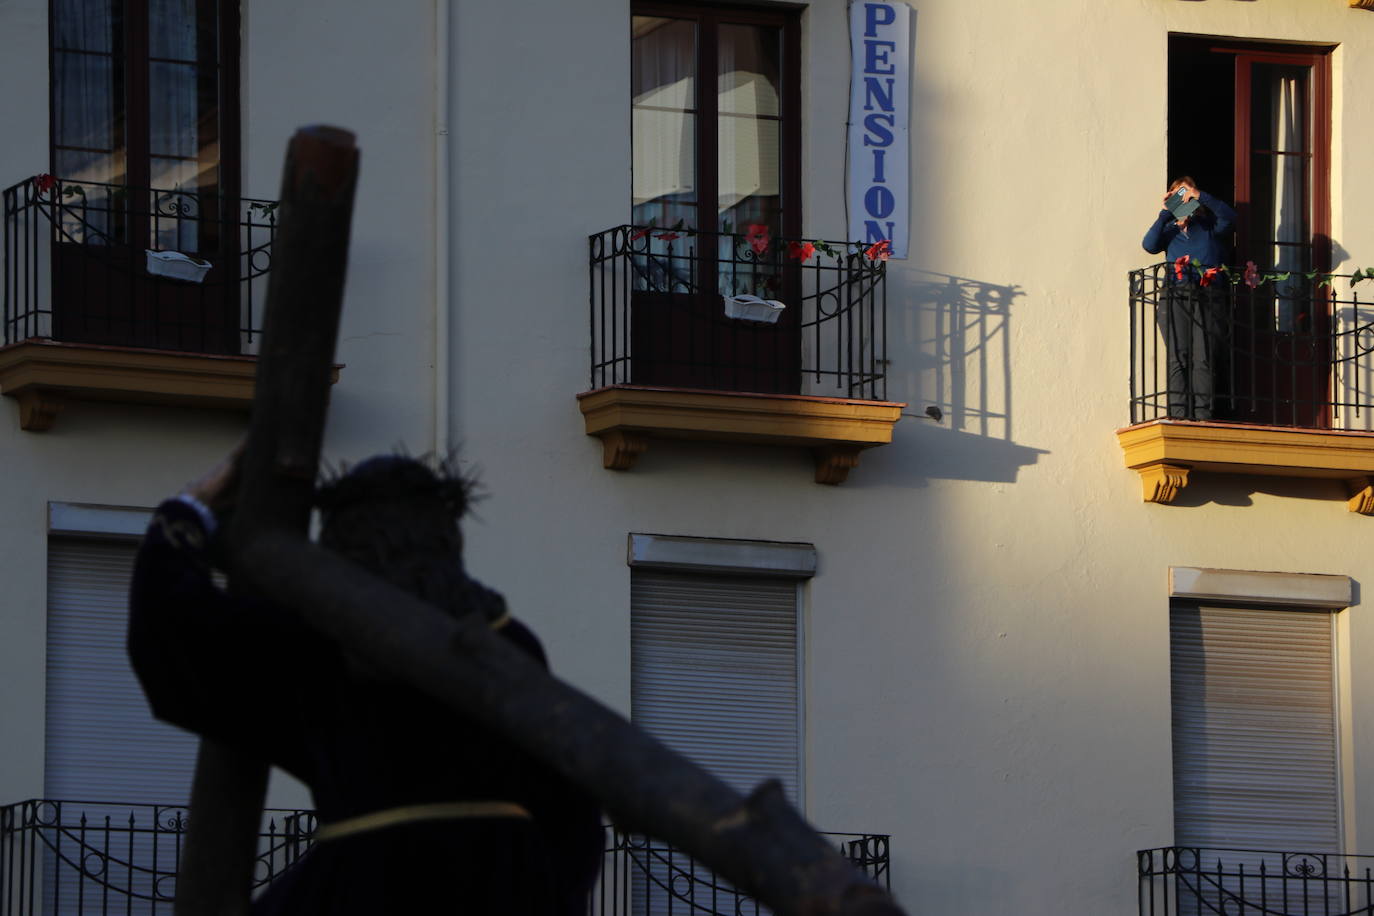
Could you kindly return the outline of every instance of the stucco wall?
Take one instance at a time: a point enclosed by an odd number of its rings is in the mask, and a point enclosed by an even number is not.
[[[919,912],[1126,913],[1135,911],[1134,851],[1172,841],[1167,584],[1170,564],[1372,576],[1370,520],[1345,511],[1338,483],[1196,477],[1178,506],[1145,505],[1112,434],[1127,422],[1127,271],[1151,262],[1139,245],[1165,184],[1167,34],[1181,32],[1335,44],[1333,235],[1358,263],[1374,262],[1374,232],[1361,218],[1374,192],[1360,167],[1373,122],[1359,88],[1374,80],[1374,16],[1333,0],[1136,0],[1128,3],[919,0],[917,11],[911,188],[918,224],[911,258],[888,268],[890,396],[912,403],[890,446],[870,451],[840,488],[812,484],[809,456],[798,450],[655,443],[629,473],[603,471],[599,443],[584,436],[573,395],[587,388],[585,236],[629,218],[627,3],[530,3],[460,5],[455,24],[456,333],[455,427],[491,494],[469,526],[470,567],[499,587],[548,640],[556,670],[623,708],[629,703],[627,531],[815,542],[821,556],[807,611],[807,811],[821,828],[893,832],[895,889]],[[848,57],[843,3],[815,2],[804,11],[804,207],[808,235],[843,234],[843,153]],[[1347,800],[1352,851],[1374,850],[1370,736],[1360,714],[1374,707],[1374,683],[1364,671],[1374,635],[1358,606],[1347,612],[1355,794]],[[932,402],[947,414],[942,424],[921,417]]]
[[[345,365],[333,397],[324,455],[335,463],[403,445],[417,455],[433,448],[434,186],[434,4],[420,1],[385,8],[364,2],[243,3],[243,116],[244,196],[276,198],[286,140],[298,124],[333,123],[355,130],[363,151],[363,169],[355,208],[349,277],[337,361]],[[71,403],[48,433],[21,432],[13,400],[0,398],[0,502],[5,518],[0,537],[5,594],[0,620],[0,804],[42,795],[46,578],[46,504],[51,501],[151,507],[224,454],[246,429],[246,415],[204,410]],[[48,169],[47,8],[46,0],[5,0],[0,9],[0,121],[0,186]],[[277,779],[270,802],[280,806],[309,805],[304,792],[289,780]]]

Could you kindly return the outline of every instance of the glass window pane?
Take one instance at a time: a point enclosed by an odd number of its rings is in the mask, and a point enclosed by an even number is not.
[[[780,116],[781,33],[777,28],[748,25],[723,24],[719,27],[718,54],[718,104],[720,113]]]
[[[122,2],[117,10],[113,0],[54,0],[52,8],[52,20],[53,37],[56,48],[112,53],[115,49],[115,37],[122,24]]]
[[[192,64],[152,62],[150,66],[149,99],[149,145],[152,156],[196,157],[199,149],[198,67]],[[154,175],[154,186],[158,182]]]
[[[635,109],[632,113],[633,147],[633,201],[636,207],[653,201],[667,199],[682,202],[694,202],[696,187],[695,150],[695,115],[675,112]]]
[[[779,122],[775,120],[722,114],[718,122],[718,155],[719,185],[717,205],[722,220],[731,219],[729,215],[732,211],[756,213],[763,209],[775,213],[780,199],[780,177]],[[739,218],[732,218],[734,225],[740,225]]]
[[[696,25],[692,21],[652,17],[634,16],[632,20],[632,100],[634,104],[686,110],[695,108],[696,76]]]
[[[215,48],[214,35],[215,27],[214,4],[196,0],[149,0],[149,41],[150,55],[155,58],[169,58],[207,63],[198,52],[198,39],[204,38],[203,46],[209,51]],[[197,7],[207,7],[205,16],[198,18]]]
[[[673,226],[680,220],[688,227],[696,226],[697,165],[696,160],[696,24],[686,20],[637,16],[632,19],[632,189],[635,223]]]
[[[54,163],[55,173],[65,181],[78,182],[119,183],[124,180],[122,157],[105,152],[63,149],[58,148],[54,153],[55,159]]]
[[[55,52],[53,57],[56,85],[53,95],[54,104],[55,144],[61,146],[108,150],[114,147],[113,126],[114,75],[112,58],[78,53]]]

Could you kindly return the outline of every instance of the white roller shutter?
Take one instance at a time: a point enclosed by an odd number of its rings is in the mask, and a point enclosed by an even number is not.
[[[1177,845],[1313,852],[1341,851],[1333,651],[1333,615],[1329,612],[1178,605],[1171,609],[1175,841]]]
[[[45,794],[48,799],[151,804],[182,804],[187,801],[197,746],[193,736],[153,719],[127,659],[125,647],[128,586],[136,547],[133,543],[55,538],[49,541],[46,705]]]
[[[800,704],[798,660],[798,585],[795,579],[701,575],[634,569],[632,573],[632,716],[636,723],[707,768],[738,790],[748,793],[766,778],[780,778],[794,804],[800,797]]]

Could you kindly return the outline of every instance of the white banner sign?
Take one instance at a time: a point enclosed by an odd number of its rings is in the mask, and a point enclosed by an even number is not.
[[[891,257],[907,258],[910,221],[909,175],[909,122],[911,75],[912,11],[906,4],[856,0],[850,5],[851,75],[848,140],[847,206],[850,238],[870,245],[885,240],[891,241]]]

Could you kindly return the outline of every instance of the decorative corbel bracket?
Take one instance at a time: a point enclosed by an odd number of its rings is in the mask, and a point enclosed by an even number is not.
[[[814,449],[815,465],[815,483],[837,485],[846,481],[849,471],[858,466],[861,448],[857,446],[834,446]]]
[[[20,413],[20,426],[21,430],[38,432],[50,430],[65,403],[59,393],[53,390],[37,389],[28,389],[16,395]]]
[[[1360,477],[1347,480],[1347,490],[1349,497],[1347,504],[1350,511],[1365,515],[1374,515],[1374,480],[1369,477]]]
[[[648,437],[641,433],[625,430],[608,430],[600,435],[603,447],[603,467],[607,469],[626,470],[631,468],[640,454],[648,448]]]
[[[1172,503],[1180,490],[1186,486],[1190,468],[1184,465],[1168,464],[1162,462],[1136,468],[1141,478],[1143,500],[1147,502],[1167,504]]]

